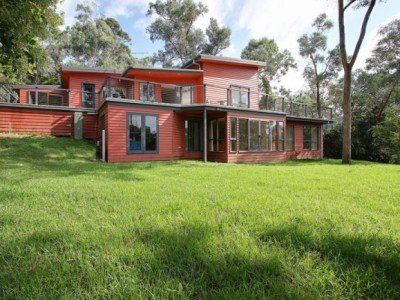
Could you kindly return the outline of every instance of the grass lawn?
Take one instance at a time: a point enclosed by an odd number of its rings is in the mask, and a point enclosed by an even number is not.
[[[120,164],[103,164],[94,160],[94,149],[91,143],[64,138],[0,135],[0,298],[233,298],[400,298],[400,166],[361,162],[345,167],[335,160],[290,162],[278,164],[243,165],[191,162],[186,161]]]

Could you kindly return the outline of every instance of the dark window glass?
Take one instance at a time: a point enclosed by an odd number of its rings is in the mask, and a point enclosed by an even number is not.
[[[130,115],[129,130],[129,150],[132,151],[140,152],[143,150],[142,147],[142,116],[140,115]]]
[[[39,92],[37,93],[38,97],[38,104],[36,101],[36,92],[34,91],[30,91],[29,95],[30,99],[30,103],[33,104],[46,105],[48,104],[47,100],[48,98],[48,94],[44,92]]]
[[[255,151],[259,150],[259,136],[260,138],[259,129],[259,121],[255,120],[250,120],[250,150]]]
[[[294,149],[294,125],[287,125],[286,128],[286,150],[293,151]]]
[[[141,82],[140,85],[140,100],[143,101],[147,101],[154,102],[155,98],[155,92],[154,94],[155,89],[154,84]]]
[[[303,135],[303,149],[308,150],[318,150],[319,148],[318,129],[318,127],[316,126],[304,126]]]
[[[157,117],[155,116],[145,116],[145,129],[146,133],[145,142],[145,150],[148,151],[156,151],[157,147]]]
[[[48,100],[49,98],[49,105],[62,106],[63,104],[63,96],[61,95],[50,94]]]
[[[83,107],[88,108],[94,108],[95,106],[95,85],[90,83],[83,83],[82,88],[83,89],[82,96],[82,103]]]
[[[247,88],[240,87],[236,86],[232,86],[230,90],[231,92],[231,105],[237,107],[249,107],[249,89]]]
[[[226,139],[225,118],[221,118],[219,119],[210,121],[209,136],[209,151],[214,152],[222,152],[226,151]]]
[[[242,151],[248,151],[249,149],[249,139],[248,130],[249,132],[248,124],[249,120],[247,119],[239,119],[239,150]]]
[[[284,149],[284,131],[283,122],[276,122],[277,134],[277,150],[279,151],[283,151]]]
[[[201,151],[202,149],[202,128],[201,121],[193,120],[186,120],[185,122],[186,138],[186,151],[191,152]]]
[[[270,121],[270,125],[271,143],[271,149],[272,151],[276,151],[277,149],[277,129],[276,122],[272,121]]]
[[[237,151],[237,118],[230,118],[230,151],[235,152]]]
[[[265,151],[270,150],[269,145],[269,122],[265,121],[260,121],[260,150]]]

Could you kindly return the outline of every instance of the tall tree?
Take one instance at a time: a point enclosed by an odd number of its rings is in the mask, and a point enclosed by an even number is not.
[[[338,0],[338,18],[340,42],[340,52],[341,60],[344,72],[343,87],[343,141],[342,164],[351,164],[351,131],[352,127],[351,112],[351,92],[352,70],[356,61],[364,39],[369,19],[376,4],[376,0],[347,0],[347,4],[345,4],[345,0]],[[367,7],[367,9],[362,22],[361,29],[353,54],[349,57],[347,51],[346,44],[345,21],[345,11],[352,6],[356,8]]]
[[[283,76],[292,68],[296,68],[297,66],[290,52],[286,49],[281,51],[275,41],[266,37],[259,39],[251,39],[241,53],[241,58],[244,59],[256,60],[264,62],[267,65],[260,71],[260,77],[262,84],[262,91],[266,94],[271,94],[272,92],[271,82],[278,81]]]
[[[147,16],[155,16],[156,18],[151,25],[147,27],[147,31],[150,35],[150,38],[152,42],[159,40],[164,42],[164,49],[159,51],[154,55],[153,60],[155,63],[160,62],[164,66],[168,67],[183,64],[200,53],[217,55],[230,45],[230,29],[226,27],[219,27],[215,19],[210,18],[210,24],[205,33],[194,25],[197,19],[208,11],[207,7],[201,3],[196,3],[192,0],[158,0],[155,2],[150,2]]]
[[[337,77],[340,64],[339,48],[336,48],[327,52],[327,33],[333,26],[333,22],[327,18],[327,14],[323,13],[316,18],[312,25],[315,29],[314,33],[302,35],[298,40],[299,48],[299,54],[304,58],[308,59],[309,63],[305,68],[303,74],[310,86],[315,92],[316,103],[318,115],[321,119],[322,115],[321,110],[322,103],[321,94],[321,90],[328,87],[329,80]]]
[[[58,26],[62,24],[62,19],[57,10],[57,5],[60,0],[4,0],[1,1],[0,18],[0,73],[4,74],[9,82],[17,82],[21,83],[28,82],[34,78],[36,74],[36,66],[46,60],[46,54],[41,46],[41,42],[58,30]]]

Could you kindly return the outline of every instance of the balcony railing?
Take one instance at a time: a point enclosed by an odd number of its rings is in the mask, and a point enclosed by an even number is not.
[[[199,105],[203,104],[216,105],[284,113],[290,116],[303,118],[322,119],[332,120],[332,108],[322,107],[318,110],[316,105],[297,102],[287,99],[250,91],[247,87],[233,86],[229,88],[208,84],[201,85],[160,83],[127,78],[109,77],[104,82],[100,89],[96,91],[94,85],[83,85],[82,90],[64,89],[54,86],[20,86],[0,85],[0,102],[27,104],[36,105],[60,106],[90,108],[94,109],[100,106],[101,102],[109,98],[131,101],[155,103],[165,103],[173,105]]]

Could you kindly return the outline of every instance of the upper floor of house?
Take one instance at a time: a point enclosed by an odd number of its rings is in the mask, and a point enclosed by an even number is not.
[[[3,89],[8,89],[8,94],[3,96],[3,102],[11,102],[28,105],[53,106],[62,106],[92,110],[96,110],[107,100],[126,102],[144,102],[149,104],[173,106],[214,105],[228,106],[234,109],[257,110],[280,112],[295,116],[319,119],[331,119],[332,115],[330,109],[324,109],[318,114],[317,109],[310,105],[293,102],[282,97],[274,97],[261,93],[259,87],[259,70],[265,66],[262,62],[207,55],[200,55],[179,68],[157,68],[129,67],[123,71],[99,68],[77,67],[64,67],[60,68],[61,85],[15,85],[8,87],[3,86]]]

